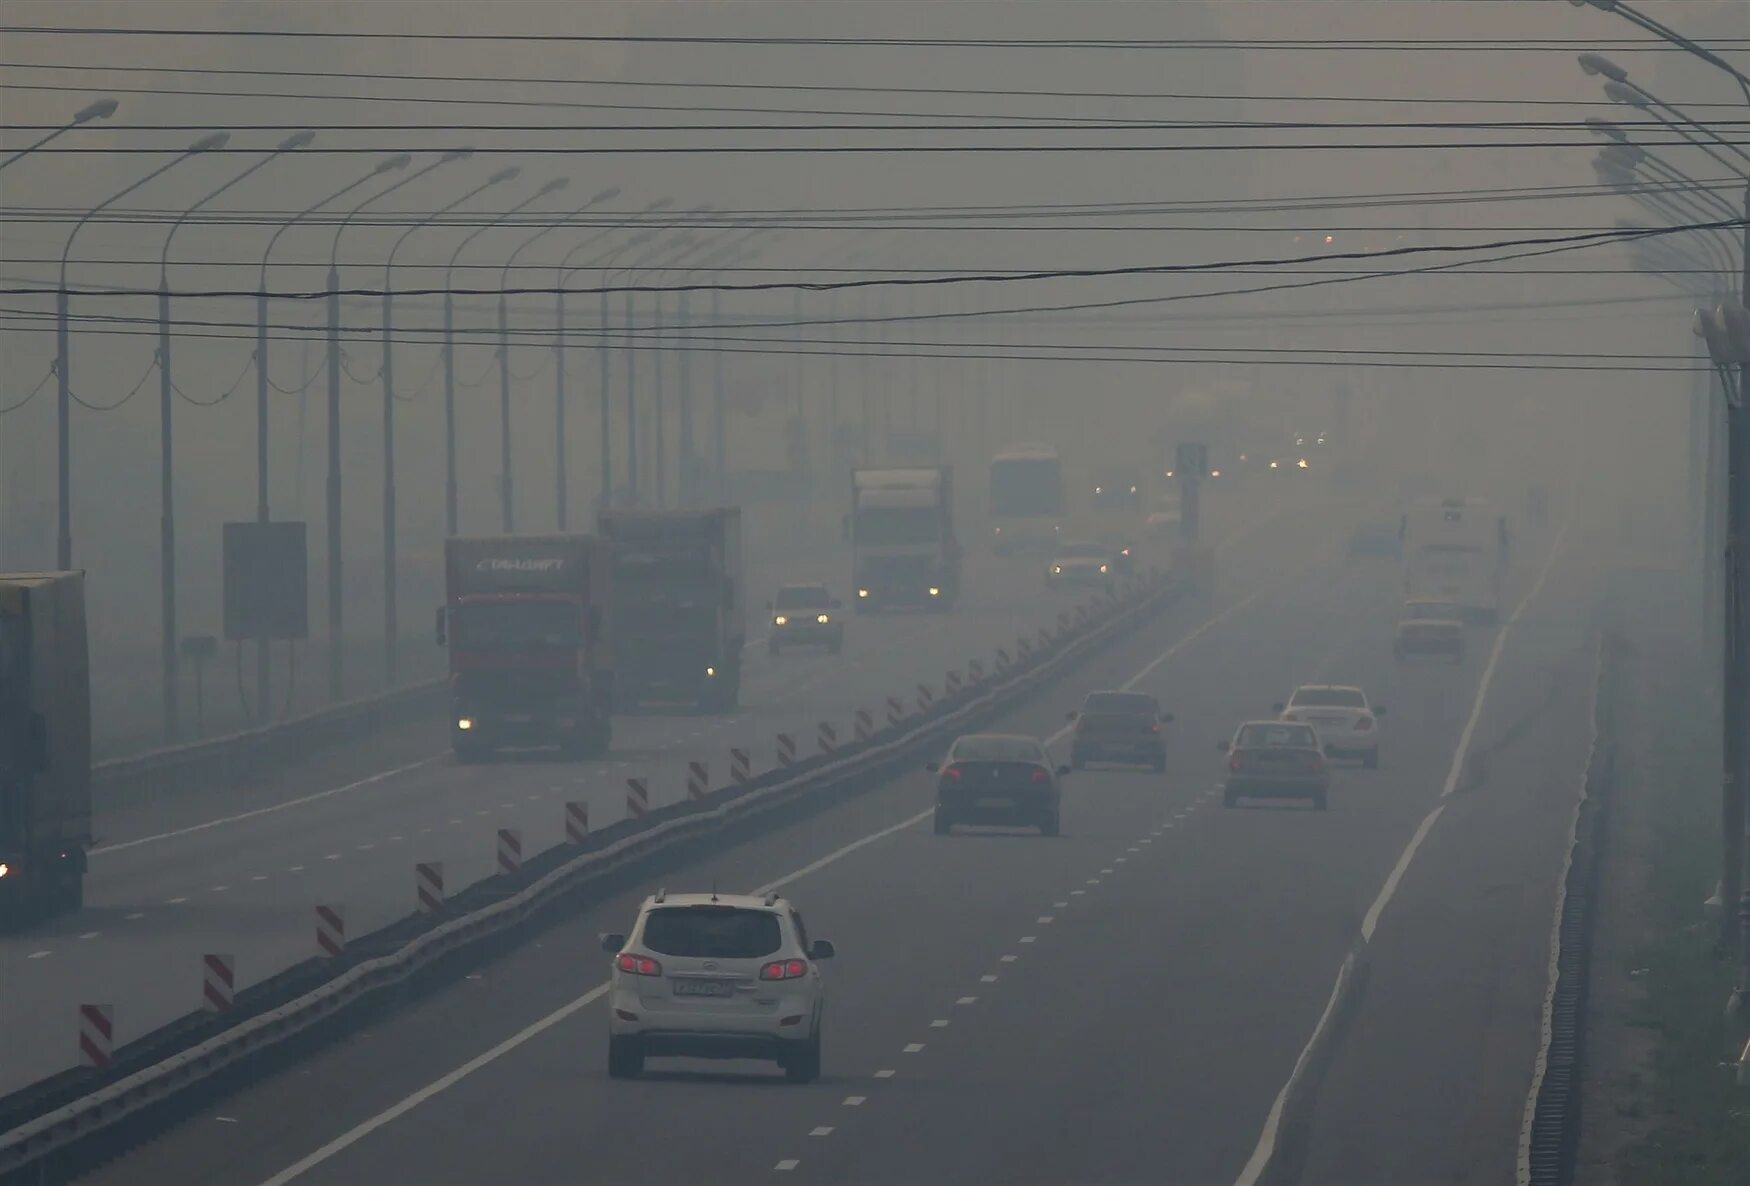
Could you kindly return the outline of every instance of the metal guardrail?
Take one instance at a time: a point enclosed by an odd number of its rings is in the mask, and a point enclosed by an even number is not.
[[[1179,581],[1156,573],[1138,583],[1127,597],[1099,603],[1082,625],[1062,630],[1049,645],[913,715],[835,753],[773,771],[744,786],[721,786],[701,800],[670,805],[595,833],[588,851],[551,849],[541,857],[560,856],[544,873],[538,857],[520,877],[491,877],[468,891],[495,890],[481,906],[444,918],[381,955],[357,960],[318,986],[190,1042],[186,1023],[173,1023],[159,1033],[182,1034],[183,1047],[64,1102],[45,1101],[46,1109],[0,1134],[0,1179],[38,1173],[56,1156],[67,1156],[133,1117],[306,1032],[416,976],[436,963],[519,927],[569,893],[662,850],[730,831],[786,806],[879,779],[906,757],[1046,684],[1062,668],[1169,603],[1183,590]],[[130,1065],[124,1048],[115,1061],[124,1068]],[[407,919],[383,931],[404,932]],[[506,895],[502,890],[520,881],[528,883]]]
[[[1571,829],[1551,949],[1551,977],[1543,1010],[1542,1045],[1537,1055],[1533,1088],[1520,1138],[1516,1186],[1567,1186],[1573,1179],[1580,1132],[1585,1050],[1585,1029],[1593,935],[1595,931],[1600,849],[1614,787],[1615,757],[1611,684],[1614,674],[1613,639],[1600,641],[1593,720],[1593,744]]]

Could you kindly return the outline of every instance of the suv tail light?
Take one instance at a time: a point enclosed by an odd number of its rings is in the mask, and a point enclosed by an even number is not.
[[[1230,771],[1238,771],[1242,769],[1243,763],[1242,756],[1236,752],[1229,759],[1228,767]]]
[[[649,976],[660,976],[662,972],[660,963],[651,957],[623,951],[616,958],[615,964],[618,970],[636,975]]]
[[[1161,732],[1161,725],[1157,722],[1151,722],[1148,730],[1152,733],[1157,733]]]
[[[1033,769],[1031,776],[1031,781],[1035,783],[1041,783],[1048,782],[1050,778],[1049,772],[1043,768],[1037,767]]]
[[[952,781],[960,781],[964,774],[958,765],[950,765],[943,768],[941,772],[943,778]]]
[[[807,974],[809,966],[806,960],[799,959],[790,959],[770,962],[761,967],[759,978],[766,981],[800,978]]]

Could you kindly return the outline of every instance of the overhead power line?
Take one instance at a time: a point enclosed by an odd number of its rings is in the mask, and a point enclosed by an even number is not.
[[[1545,38],[1165,38],[1155,39],[1081,38],[989,38],[738,36],[520,33],[464,33],[400,31],[185,28],[145,27],[0,25],[0,34],[192,39],[420,41],[464,43],[538,43],[871,48],[970,48],[1146,50],[1276,49],[1311,50],[1530,52],[1580,47],[1625,52],[1683,52],[1681,48],[1643,39]],[[1728,49],[1743,47],[1750,38],[1712,38],[1711,45]]]
[[[1621,228],[1577,234],[1512,238],[1465,245],[1412,245],[1373,251],[1349,251],[1192,263],[1148,264],[1106,268],[1053,269],[1028,272],[971,272],[922,277],[887,277],[808,281],[799,280],[744,282],[711,281],[669,285],[622,284],[598,286],[424,287],[388,290],[377,288],[332,288],[268,291],[269,298],[304,301],[341,297],[424,296],[464,296],[595,295],[605,293],[684,293],[699,292],[750,293],[780,291],[824,292],[886,288],[895,289],[1177,275],[1339,262],[1393,259],[1410,255],[1448,255],[1529,247],[1577,248],[1610,243],[1656,239],[1689,232],[1741,228],[1745,219],[1643,228]],[[258,289],[204,289],[172,292],[183,299],[234,299],[261,296]],[[45,296],[61,291],[58,287],[13,286],[0,289],[0,296]],[[157,289],[110,289],[99,292],[68,288],[71,295],[156,295]]]
[[[62,74],[75,71],[117,73],[359,80],[373,82],[427,82],[494,86],[531,85],[633,89],[746,91],[809,94],[859,94],[1193,102],[1334,103],[1390,105],[1549,106],[1597,109],[1597,100],[1489,96],[1437,97],[1422,95],[1340,95],[1317,93],[1260,94],[1225,92],[1072,90],[1035,88],[1019,89],[961,86],[870,85],[850,83],[820,84],[682,79],[650,79],[565,76],[448,74],[222,67],[217,66],[107,65],[64,62],[0,62],[0,68],[46,70]],[[560,100],[421,98],[425,101],[518,105],[540,107],[597,106]],[[273,97],[399,100],[399,96],[344,96],[327,92]],[[1686,109],[1741,109],[1737,103],[1686,102]],[[209,92],[248,96],[257,92]],[[714,104],[700,109],[721,109]]]

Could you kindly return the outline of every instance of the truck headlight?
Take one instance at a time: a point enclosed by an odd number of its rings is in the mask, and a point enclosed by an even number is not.
[[[11,871],[9,865],[3,862],[0,862],[0,879],[5,878]]]
[[[1099,566],[1099,572],[1106,575],[1109,571],[1109,565],[1104,563]]]
[[[928,590],[929,596],[934,597],[940,596],[940,587],[931,586]]]
[[[716,674],[716,670],[714,666],[707,666],[705,673],[708,678],[714,678]]]
[[[472,729],[474,722],[469,718],[464,718],[457,719],[456,726],[459,731],[468,731]]]
[[[1061,575],[1063,571],[1062,565],[1052,565],[1052,573],[1055,575]]]
[[[817,615],[817,624],[828,624],[830,621],[830,615],[824,613]]]
[[[860,599],[867,599],[870,595],[870,590],[866,588],[859,588],[857,594]]]
[[[775,626],[780,626],[787,625],[788,619],[786,615],[776,615],[773,620]]]

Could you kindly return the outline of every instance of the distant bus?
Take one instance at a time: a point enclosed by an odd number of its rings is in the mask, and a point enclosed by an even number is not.
[[[1056,450],[1044,445],[1015,445],[995,455],[990,466],[989,513],[994,551],[1003,555],[1017,550],[1048,550],[1063,533],[1066,509],[1061,460]]]
[[[1468,620],[1489,623],[1499,620],[1509,551],[1505,516],[1484,501],[1464,497],[1416,501],[1405,511],[1400,524],[1400,539],[1403,545],[1406,599],[1444,600],[1459,606]]]

